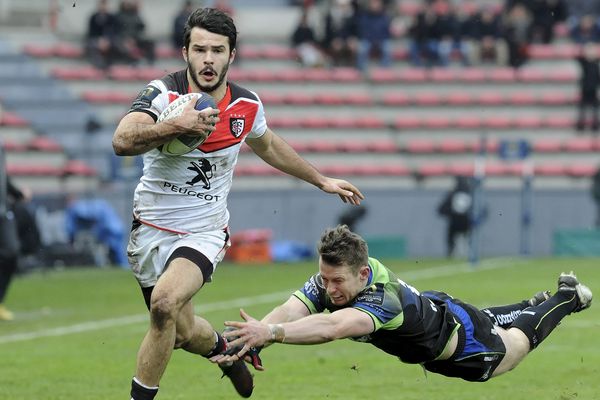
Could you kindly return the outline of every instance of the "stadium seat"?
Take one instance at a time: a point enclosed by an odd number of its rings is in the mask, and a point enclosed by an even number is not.
[[[477,129],[483,126],[482,119],[477,115],[460,115],[455,118],[453,123],[456,128],[463,129]]]
[[[450,164],[447,168],[447,174],[454,176],[473,176],[475,168],[473,162],[462,162],[460,163],[454,163]]]
[[[415,171],[417,175],[425,178],[430,177],[442,176],[449,175],[449,169],[445,164],[436,162],[430,163],[425,163],[416,167]]]
[[[398,151],[398,147],[395,141],[388,139],[380,139],[376,140],[370,140],[366,143],[368,150],[373,152],[380,153],[394,153]]]
[[[523,129],[540,129],[543,125],[543,120],[540,116],[536,115],[522,115],[514,118],[513,124],[516,128]]]
[[[430,70],[429,75],[430,80],[434,82],[455,82],[460,74],[460,71],[454,69],[444,68],[434,68]]]
[[[567,129],[575,127],[575,121],[573,117],[564,115],[548,115],[544,120],[544,126],[548,128],[559,129]]]
[[[352,129],[357,128],[355,120],[351,118],[344,116],[337,116],[333,116],[329,118],[329,123],[331,127],[331,128],[340,129]]]
[[[516,78],[521,81],[525,83],[539,83],[543,82],[547,80],[546,71],[541,69],[531,68],[527,68],[525,69],[521,69],[516,72]]]
[[[101,70],[91,66],[87,66],[83,67],[72,68],[68,67],[56,67],[51,70],[51,75],[58,79],[69,80],[93,80],[97,81],[105,78],[105,73]]]
[[[431,115],[423,118],[422,122],[422,126],[426,128],[433,129],[446,129],[450,128],[454,124],[453,120],[449,117],[444,115]]]
[[[479,68],[465,68],[460,71],[457,77],[457,81],[467,82],[469,83],[482,82],[486,80],[487,76],[484,70]]]
[[[382,129],[387,127],[386,121],[379,117],[372,115],[367,115],[359,117],[354,119],[356,127],[363,128],[368,130],[375,129]]]
[[[96,176],[97,174],[96,170],[85,163],[81,161],[77,160],[71,160],[66,163],[62,170],[62,175],[68,175],[91,176]]]
[[[269,105],[281,105],[285,103],[287,101],[287,97],[279,93],[273,92],[264,91],[260,93],[260,98],[263,103]]]
[[[453,92],[445,95],[445,102],[450,105],[455,106],[462,106],[474,104],[475,102],[473,95],[467,92]]]
[[[513,124],[512,118],[510,116],[500,115],[491,115],[483,118],[483,125],[490,129],[503,129],[512,128]]]
[[[22,49],[23,53],[32,57],[39,58],[48,58],[54,56],[54,49],[51,47],[46,45],[30,44],[25,44]]]
[[[561,68],[554,68],[556,69],[551,69],[546,72],[547,81],[558,83],[575,83],[579,76],[578,71],[574,70],[570,70]]]
[[[72,44],[71,43],[63,42],[64,43],[59,43],[54,46],[53,50],[54,56],[62,58],[82,58],[84,54],[81,46]]]
[[[333,80],[334,75],[331,71],[327,69],[317,68],[304,69],[304,79],[311,82],[329,82]]]
[[[361,153],[371,151],[371,150],[368,146],[368,142],[358,140],[348,139],[337,142],[336,149],[338,151],[346,152],[351,153]]]
[[[408,116],[403,116],[396,118],[393,124],[395,129],[402,130],[417,129],[421,127],[422,123],[421,118],[414,116],[410,116],[406,115]]]
[[[354,82],[358,82],[362,80],[362,76],[360,72],[353,68],[334,68],[331,72],[330,79],[337,82],[345,82],[349,83]]]
[[[301,126],[306,128],[313,129],[324,129],[330,127],[330,119],[325,116],[309,116],[302,118],[300,122]]]
[[[388,106],[404,106],[410,104],[412,99],[408,97],[405,93],[397,92],[392,92],[390,93],[385,93],[381,99],[381,104]]]
[[[545,138],[541,139],[537,139],[533,141],[532,148],[534,152],[543,153],[557,153],[562,151],[563,147],[562,140],[558,139],[550,138]]]
[[[438,149],[436,143],[431,139],[423,138],[418,139],[412,139],[406,141],[403,147],[406,152],[416,154],[435,153]]]
[[[416,93],[413,97],[413,100],[416,105],[423,106],[434,106],[442,104],[442,99],[439,93],[435,92],[423,92],[425,91]]]
[[[289,92],[284,98],[285,103],[295,105],[309,105],[315,102],[313,95],[305,93],[299,92]]]
[[[371,95],[367,93],[353,92],[343,94],[343,98],[344,104],[360,106],[368,106],[373,105],[374,101]]]
[[[517,92],[509,93],[507,96],[508,103],[515,106],[532,105],[536,103],[537,101],[536,95],[531,92],[527,91],[519,91]]]
[[[462,139],[454,138],[445,138],[440,141],[437,145],[438,148],[441,153],[455,154],[460,153],[466,153],[471,152],[473,147],[472,144]]]
[[[482,92],[477,95],[477,102],[482,105],[487,106],[492,106],[501,105],[506,102],[505,97],[503,94],[493,91],[495,92]]]
[[[534,174],[537,176],[562,176],[566,175],[566,170],[564,165],[553,162],[549,163],[539,163],[534,166]]]
[[[0,115],[0,124],[1,126],[24,127],[30,125],[25,119],[14,113],[7,111],[3,111]]]
[[[569,152],[577,152],[575,153],[584,152],[594,152],[598,150],[597,139],[589,138],[569,138],[564,142],[563,147],[564,151]]]
[[[562,91],[556,91],[552,92],[547,92],[543,93],[539,96],[538,101],[541,105],[550,106],[558,106],[574,104],[578,97],[578,95],[574,93],[566,93]]]
[[[318,93],[314,95],[313,102],[320,104],[329,106],[333,106],[340,105],[344,103],[344,94],[339,94],[335,92],[324,92],[322,93]]]
[[[578,164],[573,164],[565,166],[566,173],[571,177],[582,178],[588,178],[593,176],[596,172],[598,168],[596,164],[588,164],[576,163]]]
[[[319,153],[335,153],[341,150],[340,147],[342,146],[338,143],[333,141],[325,140],[313,140],[306,144],[306,150]]]
[[[44,136],[36,136],[27,143],[27,149],[32,150],[43,152],[63,152],[63,147],[58,143],[52,139]]]
[[[516,74],[514,69],[510,68],[494,68],[487,71],[487,80],[498,83],[509,82],[513,82],[516,78]]]

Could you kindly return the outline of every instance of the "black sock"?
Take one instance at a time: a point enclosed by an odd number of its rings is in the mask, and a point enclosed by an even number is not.
[[[226,341],[219,333],[215,331],[216,338],[215,345],[211,351],[207,354],[202,357],[209,358],[210,358],[223,352],[226,350],[227,345]]]
[[[510,326],[521,313],[526,308],[530,307],[528,300],[523,300],[522,302],[518,303],[500,306],[489,307],[481,310],[487,315],[494,325],[506,328]]]
[[[560,322],[563,318],[573,312],[577,305],[577,292],[558,291],[550,298],[537,306],[528,308],[519,315],[510,327],[515,327],[521,330],[529,339],[531,351],[537,347],[552,331]]]
[[[131,390],[131,400],[153,400],[156,395],[158,391],[158,387],[153,388],[142,385],[135,377],[132,379]]]

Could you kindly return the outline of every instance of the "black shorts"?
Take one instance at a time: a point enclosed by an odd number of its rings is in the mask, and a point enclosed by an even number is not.
[[[426,362],[423,365],[426,370],[450,377],[457,377],[468,381],[483,382],[491,378],[493,373],[502,360],[506,352],[506,348],[503,341],[497,332],[496,328],[488,317],[481,311],[475,307],[453,298],[442,292],[429,291],[421,293],[436,303],[445,303],[462,326],[458,329],[458,343],[456,352],[450,359]]]

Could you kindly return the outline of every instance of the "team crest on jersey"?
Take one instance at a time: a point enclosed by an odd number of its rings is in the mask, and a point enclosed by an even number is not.
[[[245,117],[239,116],[233,117],[233,115],[230,119],[230,131],[233,136],[237,138],[241,136],[244,131],[245,125]]]
[[[191,162],[192,166],[186,169],[196,172],[196,176],[192,179],[185,183],[192,186],[201,180],[203,184],[202,188],[207,190],[211,188],[210,180],[212,179],[214,171],[216,170],[216,165],[210,163],[206,158],[201,158],[198,162],[194,161]]]

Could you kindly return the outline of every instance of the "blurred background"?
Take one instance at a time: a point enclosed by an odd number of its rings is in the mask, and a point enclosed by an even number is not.
[[[240,155],[229,203],[234,244],[228,258],[241,262],[287,261],[311,257],[317,236],[327,227],[345,222],[368,240],[373,257],[458,257],[476,263],[482,257],[515,256],[600,256],[600,233],[597,229],[600,182],[594,186],[600,151],[598,113],[600,1],[553,0],[343,0],[299,1],[275,0],[186,1],[134,0],[0,0],[0,137],[10,181],[25,194],[21,199],[38,229],[30,251],[20,257],[19,269],[76,265],[126,265],[125,252],[133,191],[141,174],[141,157],[115,157],[110,143],[117,122],[146,83],[185,66],[181,56],[180,28],[190,10],[202,5],[223,8],[232,14],[239,30],[238,56],[230,70],[230,79],[258,93],[264,103],[269,126],[325,174],[351,180],[367,196],[362,207],[353,208],[303,182],[277,173],[246,148]]]

